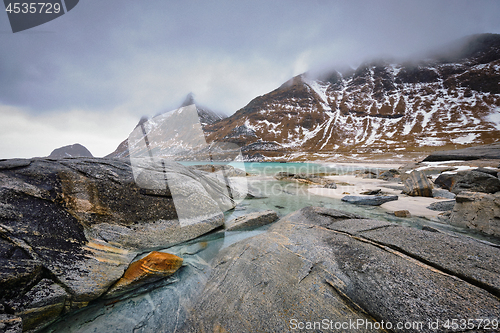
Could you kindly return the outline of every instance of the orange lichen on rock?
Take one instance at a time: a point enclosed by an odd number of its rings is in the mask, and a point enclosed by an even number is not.
[[[153,282],[174,274],[181,266],[183,262],[183,259],[175,255],[161,252],[153,251],[145,257],[130,264],[122,277],[112,286],[108,292],[108,294],[114,294],[132,289],[144,284]]]

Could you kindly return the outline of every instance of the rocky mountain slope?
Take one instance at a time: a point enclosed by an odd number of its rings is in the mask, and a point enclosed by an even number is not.
[[[437,148],[453,148],[476,144],[485,144],[494,142],[500,138],[500,35],[485,34],[470,37],[428,60],[418,62],[396,63],[383,60],[360,65],[355,71],[333,71],[321,78],[312,78],[305,74],[293,78],[274,91],[258,97],[231,116],[205,127],[209,141],[226,141],[238,143],[249,156],[260,153],[266,156],[298,157],[302,153],[368,152],[433,150]]]
[[[176,116],[179,127],[175,128],[175,132],[167,133],[162,133],[165,129],[173,127],[169,123],[173,119],[171,115],[176,112],[165,112],[157,115],[150,119],[146,117],[142,117],[132,133],[140,128],[145,136],[160,138],[156,143],[155,141],[147,142],[151,149],[159,150],[163,153],[169,155],[179,146],[183,146],[182,140],[175,135],[183,127],[190,127],[197,124],[197,134],[193,140],[192,133],[186,130],[185,137],[186,141],[197,140],[199,136],[204,137],[202,130],[208,126],[218,121],[225,119],[227,115],[212,110],[206,107],[196,104],[193,94],[189,93],[180,108],[183,108],[192,105],[196,105],[196,119],[191,119],[192,114],[187,111],[184,123],[181,116]],[[105,157],[111,158],[130,157],[129,140],[125,138],[119,145],[115,151]],[[157,152],[157,156],[162,154]],[[166,137],[170,138],[167,141]]]
[[[411,152],[424,152],[459,148],[496,142],[500,137],[500,34],[483,34],[471,36],[446,47],[446,51],[437,52],[426,60],[400,63],[382,60],[362,64],[358,68],[345,71],[331,71],[320,77],[312,77],[306,73],[293,78],[277,89],[255,99],[228,118],[206,108],[195,106],[203,133],[203,143],[225,142],[239,145],[246,158],[255,160],[270,159],[291,160],[334,157],[336,153],[365,154]],[[136,128],[143,126],[144,136],[163,130],[167,112],[150,119],[142,118]],[[171,140],[175,135],[169,133],[170,142],[148,142],[150,149],[156,149],[156,156],[171,155],[172,147],[183,147],[184,142]],[[128,143],[126,139],[109,157],[129,157]],[[195,104],[193,97],[190,93],[181,107]],[[179,138],[188,135],[177,130]],[[181,159],[196,158],[188,154]],[[165,135],[154,135],[158,138]]]

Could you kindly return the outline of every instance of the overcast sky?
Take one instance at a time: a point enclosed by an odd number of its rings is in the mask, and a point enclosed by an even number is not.
[[[303,0],[264,1],[252,0],[196,1],[186,0],[80,0],[79,4],[68,13],[50,22],[26,31],[13,34],[6,13],[0,13],[0,158],[47,156],[55,148],[75,143],[82,143],[96,156],[103,156],[113,151],[128,135],[143,114],[149,116],[178,107],[189,92],[193,92],[198,103],[230,115],[255,98],[276,88],[293,76],[308,71],[341,66],[356,66],[362,61],[375,57],[409,57],[470,34],[490,32],[500,33],[500,1],[471,0],[428,1],[382,0],[349,1]]]

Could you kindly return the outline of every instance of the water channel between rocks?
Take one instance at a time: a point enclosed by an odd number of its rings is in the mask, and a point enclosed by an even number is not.
[[[118,332],[175,332],[181,327],[198,294],[202,291],[211,271],[210,262],[221,249],[243,239],[265,232],[268,225],[252,231],[232,232],[216,230],[209,234],[182,244],[161,251],[178,255],[184,259],[183,267],[173,275],[159,282],[142,287],[126,295],[111,299],[100,299],[77,312],[64,317],[44,330],[43,332]],[[249,188],[260,194],[261,198],[244,199],[234,210],[225,213],[226,221],[253,212],[271,209],[276,211],[281,217],[307,206],[319,206],[351,212],[368,218],[387,221],[410,227],[421,228],[426,225],[445,231],[465,233],[478,238],[482,237],[466,230],[450,226],[419,217],[399,218],[389,214],[382,207],[358,206],[343,202],[337,199],[314,195],[307,191],[308,185],[292,182],[278,181],[272,177],[279,172],[318,174],[322,175],[333,174],[341,175],[369,168],[352,165],[348,166],[332,165],[328,166],[310,163],[248,163],[232,162],[233,167],[244,169],[250,174],[247,178]],[[372,168],[368,170],[375,172],[391,168]],[[204,162],[184,162],[185,165],[202,164]]]

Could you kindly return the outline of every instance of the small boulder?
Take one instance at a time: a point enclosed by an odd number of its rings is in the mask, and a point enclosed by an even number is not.
[[[240,231],[249,229],[253,229],[264,225],[272,223],[278,219],[278,215],[275,211],[271,210],[267,210],[262,212],[256,212],[244,215],[237,218],[231,221],[230,220],[226,229],[228,231]]]
[[[359,193],[362,195],[377,195],[381,194],[381,189],[378,189],[374,190],[370,190]]]
[[[384,196],[380,195],[372,196],[351,196],[350,195],[343,197],[341,200],[349,203],[359,205],[363,205],[378,206],[390,201],[398,200],[398,196],[396,195]]]
[[[400,174],[398,170],[394,169],[390,169],[381,173],[378,177],[378,179],[387,180],[385,181],[392,180],[395,178],[399,178],[400,176]]]
[[[449,211],[453,210],[454,206],[456,202],[455,200],[450,200],[448,201],[443,201],[435,202],[426,207],[428,208],[428,209],[436,211]]]
[[[336,189],[337,187],[337,185],[333,182],[330,182],[326,183],[323,187],[323,188],[332,189]]]
[[[431,182],[427,177],[425,173],[421,171],[413,170],[409,175],[403,183],[404,187],[403,193],[411,196],[415,196],[432,197],[432,190],[433,186]]]
[[[435,180],[435,184],[456,194],[465,191],[489,193],[494,193],[500,191],[500,179],[487,173],[476,171],[464,171],[453,174],[442,174]]]
[[[407,210],[398,210],[400,211],[395,211],[394,214],[396,217],[402,217],[406,218],[407,217],[411,217],[411,213]]]
[[[367,170],[363,172],[362,177],[362,178],[375,179],[377,178],[377,174],[371,171]]]
[[[435,198],[456,199],[455,198],[456,196],[457,195],[445,189],[441,189],[433,188],[432,192],[432,196]]]

